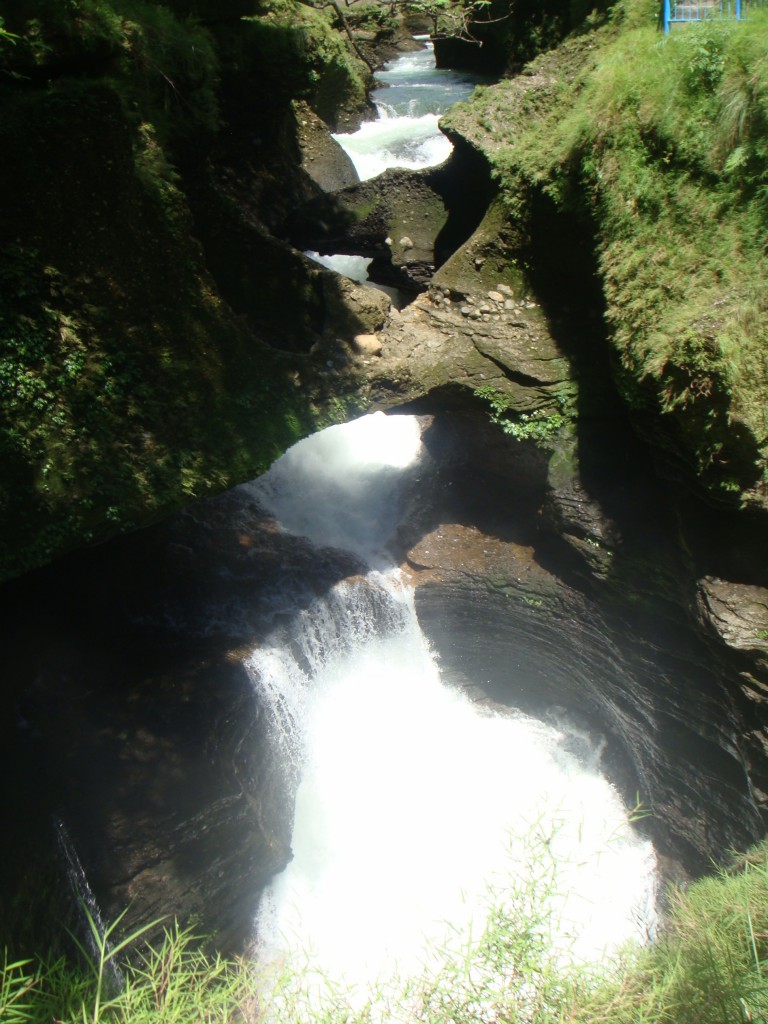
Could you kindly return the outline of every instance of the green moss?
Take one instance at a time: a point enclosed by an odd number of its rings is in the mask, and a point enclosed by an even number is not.
[[[0,144],[8,155],[0,170],[3,197],[0,320],[0,382],[4,391],[0,423],[0,457],[2,461],[0,575],[5,576],[40,563],[71,546],[144,524],[195,498],[256,475],[314,423],[308,400],[281,370],[276,356],[255,342],[214,292],[190,233],[191,224],[184,200],[148,132],[133,129],[123,118],[121,101],[113,89],[98,82],[74,82],[51,93],[35,92],[3,104]]]
[[[214,151],[221,118],[251,126],[264,147],[249,156],[254,165],[288,151],[283,113],[296,95],[308,98],[322,115],[331,117],[339,103],[362,103],[366,70],[353,56],[325,13],[285,3],[195,0],[0,0],[0,16],[15,39],[0,46],[0,285],[0,578],[31,568],[70,548],[151,522],[195,498],[255,476],[322,418],[328,397],[296,384],[290,360],[258,340],[223,300],[210,274],[223,266],[242,293],[261,292],[253,308],[281,315],[277,287],[284,289],[299,312],[286,348],[307,350],[318,315],[318,296],[300,258],[268,237],[258,225],[260,166],[249,166],[252,203],[224,223],[248,222],[252,230],[218,247],[218,236],[206,237],[192,221],[185,188],[199,200],[204,187],[190,176],[191,153]],[[272,321],[252,320],[281,349]],[[270,93],[270,110],[254,96],[254,83]],[[276,287],[264,300],[271,283],[262,266],[266,258]],[[212,246],[203,254],[196,234]]]
[[[18,34],[16,45],[4,51],[6,78],[19,83],[40,83],[59,79],[65,75],[75,78],[101,76],[109,80],[120,97],[127,116],[138,122],[150,122],[165,144],[176,144],[197,134],[214,130],[218,124],[218,60],[211,34],[187,14],[175,14],[164,5],[142,0],[19,0],[11,4],[0,0],[0,10]]]
[[[536,195],[544,194],[562,212],[577,215],[597,239],[599,266],[620,389],[655,444],[663,445],[713,495],[724,501],[761,501],[768,436],[768,320],[765,315],[766,158],[768,154],[768,16],[756,10],[748,23],[707,23],[665,37],[656,30],[652,4],[631,0],[618,6],[612,24],[571,41],[533,63],[528,76],[484,90],[468,109],[449,116],[489,154],[501,183],[510,221],[524,224]]]
[[[334,27],[330,10],[317,10],[285,0],[264,0],[259,15],[243,19],[251,25],[252,41],[248,44],[259,52],[262,65],[260,70],[282,90],[290,83],[290,97],[306,99],[314,111],[329,124],[334,124],[340,111],[365,107],[369,70],[355,55],[343,37]]]

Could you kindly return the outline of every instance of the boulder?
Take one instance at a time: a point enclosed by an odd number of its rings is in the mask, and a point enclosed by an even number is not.
[[[379,355],[382,350],[382,343],[378,336],[374,334],[357,334],[352,341],[352,348],[360,355]]]
[[[355,184],[360,180],[351,159],[329,132],[328,126],[302,101],[294,101],[293,105],[296,119],[297,139],[300,155],[300,168],[315,184],[323,192],[334,192]]]

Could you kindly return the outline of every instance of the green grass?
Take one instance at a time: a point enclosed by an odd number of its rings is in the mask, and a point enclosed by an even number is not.
[[[768,201],[768,11],[756,9],[746,23],[704,23],[664,36],[657,28],[658,6],[645,0],[628,0],[615,6],[612,21],[596,31],[576,37],[534,61],[529,74],[482,91],[469,107],[457,113],[461,125],[474,122],[476,137],[491,159],[506,199],[510,221],[525,224],[537,196],[543,196],[559,211],[577,215],[596,240],[599,274],[606,301],[609,335],[617,355],[617,383],[633,411],[654,416],[655,441],[677,454],[713,496],[758,502],[768,454],[768,279],[765,259]]]
[[[729,1024],[765,1021],[768,1010],[768,841],[755,848],[735,866],[668,894],[666,924],[654,945],[626,950],[608,964],[567,968],[552,954],[549,937],[553,923],[550,899],[557,889],[557,876],[548,857],[540,856],[530,876],[495,902],[482,935],[467,945],[433,951],[438,967],[424,976],[380,986],[362,995],[330,980],[311,992],[304,965],[260,968],[247,959],[227,959],[204,953],[190,932],[173,926],[159,946],[123,957],[140,935],[118,937],[115,923],[103,937],[92,923],[96,949],[75,967],[62,960],[17,962],[6,952],[0,983],[0,1019],[5,1024],[77,1024],[185,1024],[193,1022],[279,1021],[283,1024],[366,1024],[375,1020],[467,1024],[478,1021],[517,1024]],[[119,983],[107,983],[107,966],[120,959],[122,972]]]

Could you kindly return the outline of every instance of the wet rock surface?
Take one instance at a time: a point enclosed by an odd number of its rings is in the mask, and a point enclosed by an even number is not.
[[[427,174],[400,170],[388,170],[375,178],[316,199],[294,213],[284,226],[285,233],[296,246],[330,253],[351,253],[374,258],[380,263],[378,279],[382,283],[409,286],[414,289],[425,286],[436,269],[436,241],[447,220],[447,213],[441,196]],[[387,281],[385,266],[392,264]]]
[[[197,507],[196,512],[31,576],[3,591],[4,646],[9,675],[17,686],[15,712],[2,723],[2,762],[17,780],[5,803],[18,831],[17,842],[1,849],[0,928],[11,926],[6,917],[17,892],[35,884],[24,875],[28,864],[35,876],[56,857],[54,821],[63,822],[105,920],[111,921],[127,909],[124,925],[130,931],[157,919],[193,922],[199,935],[213,937],[218,948],[239,952],[251,941],[260,889],[289,861],[294,791],[275,752],[268,717],[245,666],[246,655],[276,627],[339,579],[360,571],[352,556],[319,552],[281,534],[257,506],[234,493]],[[59,863],[49,899],[70,886]],[[84,895],[74,889],[70,902]]]
[[[582,723],[593,736],[606,739],[605,766],[630,806],[638,797],[653,815],[644,824],[660,852],[686,871],[702,871],[728,847],[740,848],[761,834],[760,810],[743,765],[744,723],[726,680],[713,669],[705,646],[684,628],[670,632],[667,623],[619,618],[597,598],[581,591],[545,568],[535,547],[502,539],[459,523],[444,523],[407,552],[406,563],[417,589],[416,604],[420,622],[438,655],[446,680],[467,687],[480,701],[489,699],[546,718],[552,715]]]
[[[322,192],[333,192],[357,183],[359,179],[352,160],[328,132],[328,126],[303,102],[294,103],[297,131],[297,139],[300,152],[300,170],[306,174]]]
[[[699,608],[703,619],[714,631],[724,644],[735,650],[755,650],[768,653],[768,588],[739,584],[707,576],[699,582]]]

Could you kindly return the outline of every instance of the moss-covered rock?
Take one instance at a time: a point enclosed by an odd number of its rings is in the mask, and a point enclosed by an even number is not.
[[[768,24],[758,15],[748,24],[706,25],[665,39],[657,34],[654,8],[640,0],[626,0],[608,26],[572,39],[536,60],[524,74],[484,90],[443,119],[448,131],[486,154],[500,182],[506,206],[504,229],[520,241],[519,259],[530,275],[549,259],[544,249],[555,250],[557,223],[579,222],[584,236],[592,239],[613,357],[614,379],[639,433],[656,448],[662,470],[717,503],[766,508],[766,439],[768,435],[768,343],[763,305],[765,205],[759,197],[761,174],[755,162],[768,137],[761,98],[767,91],[762,60]]]
[[[150,521],[189,499],[255,473],[301,432],[300,408],[274,358],[247,333],[217,295],[190,234],[190,216],[174,181],[153,167],[152,139],[128,128],[116,93],[103,83],[74,84],[4,100],[0,143],[7,154],[0,171],[2,201],[3,289],[0,322],[2,326],[2,574],[21,571],[72,546]]]
[[[306,352],[327,333],[345,336],[376,328],[384,317],[350,295],[350,308],[318,269],[268,233],[269,213],[279,211],[276,194],[287,203],[316,194],[320,187],[299,169],[301,119],[364,109],[367,70],[323,13],[275,3],[256,9],[252,3],[163,5],[136,0],[82,0],[64,5],[43,0],[0,5],[15,42],[1,41],[0,144],[7,155],[0,168],[0,379],[4,393],[0,416],[1,522],[0,578],[18,573],[70,549],[161,518],[190,499],[256,476],[293,441],[327,419],[330,394],[320,368],[298,367],[283,352]]]

